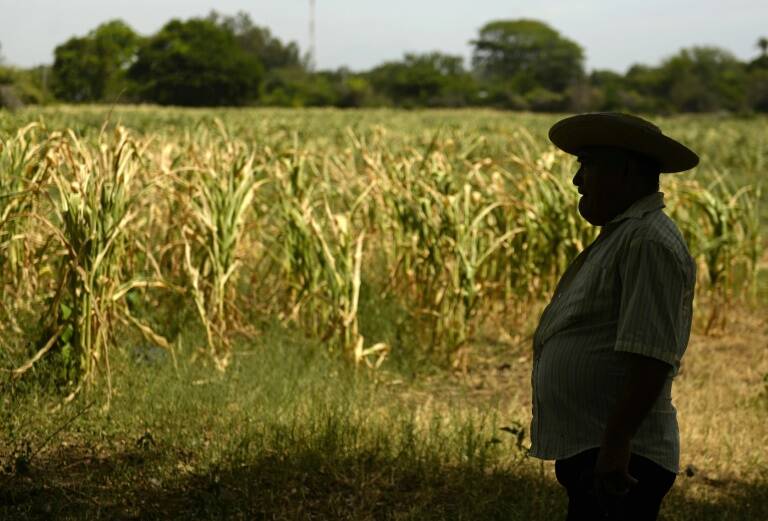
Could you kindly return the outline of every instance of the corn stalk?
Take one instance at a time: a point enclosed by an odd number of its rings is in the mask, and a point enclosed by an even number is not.
[[[0,141],[0,289],[4,298],[7,290],[12,290],[10,297],[19,303],[32,305],[33,295],[36,289],[33,285],[36,279],[33,275],[34,245],[34,229],[29,216],[36,211],[40,194],[48,181],[54,164],[49,152],[51,145],[57,139],[39,136],[43,130],[40,124],[32,123],[17,131],[14,136]],[[18,326],[14,324],[13,313],[9,313],[9,322],[18,330]]]
[[[676,211],[694,257],[699,259],[706,278],[705,291],[710,301],[710,313],[705,325],[705,333],[724,327],[728,317],[727,312],[734,292],[742,288],[752,290],[756,287],[757,269],[761,247],[759,233],[759,213],[755,202],[759,197],[759,187],[747,186],[737,190],[732,189],[719,175],[709,187],[704,188],[695,183],[678,183],[676,196],[679,200]],[[736,280],[737,266],[740,266],[740,278]]]
[[[97,147],[90,147],[69,131],[57,149],[57,167],[52,176],[54,190],[49,196],[53,214],[51,220],[41,213],[33,214],[65,249],[56,269],[56,287],[47,315],[47,329],[51,334],[44,347],[28,362],[12,373],[17,379],[48,351],[56,347],[67,370],[68,385],[73,389],[64,401],[70,401],[79,390],[92,387],[99,365],[104,370],[109,397],[112,391],[109,358],[110,347],[116,345],[115,326],[117,321],[129,319],[161,346],[168,347],[164,339],[130,316],[122,298],[131,287],[142,284],[141,280],[132,278],[126,267],[132,252],[129,239],[130,229],[138,214],[138,202],[143,192],[136,189],[139,165],[135,144],[124,129],[118,127],[112,141],[105,133],[99,136]]]
[[[218,369],[222,371],[226,369],[231,357],[231,347],[227,334],[231,314],[227,312],[227,303],[231,301],[231,283],[241,264],[238,254],[238,247],[243,239],[245,220],[256,191],[266,181],[257,179],[253,154],[230,142],[213,148],[211,153],[199,168],[191,168],[191,178],[184,183],[189,195],[190,221],[182,226],[185,264],[196,309],[206,331],[208,353]]]
[[[322,210],[318,211],[312,200],[313,189],[305,181],[308,167],[304,158],[285,159],[276,180],[276,187],[279,191],[278,226],[283,232],[276,238],[281,254],[279,258],[283,277],[288,284],[288,308],[283,314],[284,319],[301,324],[304,329],[328,344],[331,349],[336,349],[351,356],[359,363],[364,361],[370,365],[369,357],[376,356],[375,366],[380,365],[388,351],[388,347],[380,343],[365,349],[365,340],[359,331],[358,312],[365,232],[354,232],[354,216],[374,186],[371,186],[358,196],[347,211],[333,213],[328,200],[322,201]]]

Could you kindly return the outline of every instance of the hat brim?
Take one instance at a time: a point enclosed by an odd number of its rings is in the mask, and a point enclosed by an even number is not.
[[[549,138],[558,147],[568,153],[578,155],[579,151],[587,147],[608,146],[630,150],[647,156],[657,161],[662,173],[674,173],[688,170],[698,165],[699,159],[694,152],[682,144],[658,131],[649,124],[640,124],[632,120],[644,121],[637,118],[616,114],[593,113],[577,115],[564,119],[553,125],[549,132]]]

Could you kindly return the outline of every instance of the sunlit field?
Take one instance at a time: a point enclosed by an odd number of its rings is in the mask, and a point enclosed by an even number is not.
[[[0,518],[39,519],[556,519],[564,516],[566,502],[550,465],[527,457],[532,333],[540,313],[567,263],[597,235],[576,213],[575,161],[549,144],[545,132],[560,116],[478,111],[200,110],[108,107],[55,107],[0,113],[0,353],[2,399],[0,439]],[[768,519],[768,257],[762,235],[768,223],[764,179],[768,148],[768,119],[717,116],[651,118],[668,133],[701,154],[701,165],[691,172],[661,177],[669,214],[678,224],[698,265],[693,335],[674,392],[680,420],[683,470],[661,513],[664,520]]]

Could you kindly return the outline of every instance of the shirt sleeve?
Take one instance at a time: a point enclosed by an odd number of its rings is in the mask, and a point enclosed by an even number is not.
[[[620,265],[621,290],[620,307],[615,350],[651,357],[670,364],[676,371],[679,366],[681,355],[679,345],[684,324],[685,274],[673,252],[664,245],[656,241],[643,238],[635,238],[631,242]]]

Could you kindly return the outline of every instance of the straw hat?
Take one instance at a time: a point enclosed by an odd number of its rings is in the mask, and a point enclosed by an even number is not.
[[[638,117],[620,113],[602,112],[604,113],[589,113],[572,116],[558,122],[549,129],[549,138],[557,147],[576,156],[582,148],[593,146],[609,146],[633,151],[644,155],[659,162],[661,172],[666,173],[681,172],[695,167],[699,161],[698,155],[682,144],[663,134],[659,128],[648,121]]]

